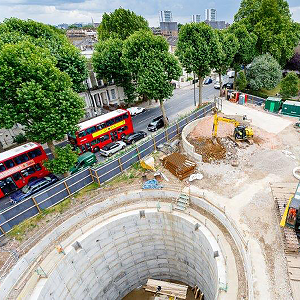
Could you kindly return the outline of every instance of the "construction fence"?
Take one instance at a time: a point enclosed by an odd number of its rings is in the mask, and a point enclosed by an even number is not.
[[[129,150],[121,155],[113,156],[111,160],[102,165],[86,169],[60,181],[47,189],[4,210],[0,214],[0,237],[9,231],[16,225],[40,213],[45,209],[53,206],[64,200],[88,185],[94,182],[100,185],[120,174],[137,162],[157,149],[157,146],[171,140],[180,135],[184,127],[190,122],[203,117],[211,111],[216,104],[210,103],[200,109],[193,112],[187,116],[174,122],[168,127],[149,136],[140,143],[129,148]]]

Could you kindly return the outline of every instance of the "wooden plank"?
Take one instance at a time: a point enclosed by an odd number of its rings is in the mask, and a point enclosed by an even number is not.
[[[291,280],[290,283],[293,295],[293,299],[296,300],[300,300],[300,285],[299,281],[297,281]]]
[[[157,280],[152,279],[148,279],[146,286],[143,288],[147,291],[150,291],[154,293],[157,292],[158,285],[159,287],[160,285],[161,289],[159,293],[164,295],[173,296],[182,299],[186,299],[186,296],[188,287],[184,285],[176,284],[168,282]]]
[[[288,271],[290,278],[290,279],[300,281],[300,269],[296,268],[289,268]]]
[[[296,257],[292,256],[287,256],[287,261],[290,267],[291,266],[296,267],[300,267],[300,256]]]

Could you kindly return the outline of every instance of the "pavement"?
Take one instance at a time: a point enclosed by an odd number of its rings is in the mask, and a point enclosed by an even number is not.
[[[278,134],[280,132],[290,125],[292,121],[277,115],[270,113],[265,112],[267,111],[261,111],[254,109],[241,105],[227,101],[223,101],[222,111],[224,114],[235,115],[233,114],[240,115],[246,115],[247,119],[251,119],[251,125],[258,127],[270,133]]]

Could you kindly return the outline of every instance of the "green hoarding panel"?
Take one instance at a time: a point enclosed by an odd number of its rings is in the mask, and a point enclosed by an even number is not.
[[[282,114],[291,116],[300,117],[300,102],[298,101],[285,101],[282,108]]]

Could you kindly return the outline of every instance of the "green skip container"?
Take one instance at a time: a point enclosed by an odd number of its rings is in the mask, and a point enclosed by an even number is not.
[[[282,99],[277,97],[269,97],[266,99],[265,106],[265,110],[269,110],[267,111],[278,113],[281,107],[282,103]]]
[[[281,114],[297,117],[300,117],[300,102],[298,101],[292,101],[288,100],[283,103]]]

